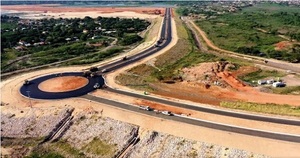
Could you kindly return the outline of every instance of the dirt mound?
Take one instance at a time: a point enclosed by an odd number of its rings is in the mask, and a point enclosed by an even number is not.
[[[275,48],[275,50],[281,51],[279,50],[285,50],[289,49],[292,45],[292,42],[288,41],[281,41],[281,42],[274,44]]]
[[[222,80],[221,80],[220,76],[217,75],[217,73],[222,72],[226,70],[228,70],[232,67],[234,67],[234,65],[228,62],[224,61],[219,61],[221,62],[217,62],[203,63],[199,64],[199,65],[192,68],[186,68],[182,69],[183,74],[184,72],[183,78],[185,81],[190,82],[194,82],[201,83],[205,85],[205,88],[210,88],[210,85],[217,85],[222,87],[226,87],[228,85]]]
[[[89,81],[86,78],[78,76],[65,76],[61,77],[58,77],[47,80],[39,84],[38,88],[43,91],[48,92],[66,92],[78,89],[83,87],[88,84]]]

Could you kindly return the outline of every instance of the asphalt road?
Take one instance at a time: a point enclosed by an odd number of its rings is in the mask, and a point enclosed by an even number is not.
[[[122,60],[122,59],[111,63],[104,66],[98,67],[98,68],[100,71],[106,69],[107,72],[113,71],[123,67],[131,64],[142,59],[152,55],[161,50],[165,47],[170,43],[172,38],[171,35],[172,34],[171,29],[171,23],[170,12],[170,8],[167,8],[165,16],[164,20],[160,37],[164,37],[164,39],[160,38],[161,40],[161,42],[158,47],[151,47],[137,54],[130,56],[128,56],[126,60]]]
[[[267,117],[258,115],[254,115],[242,113],[239,113],[231,111],[226,111],[219,109],[214,109],[206,107],[202,107],[190,105],[183,103],[176,102],[158,98],[155,98],[150,96],[133,93],[128,92],[114,89],[110,88],[106,88],[105,90],[115,93],[116,93],[124,95],[143,99],[168,105],[172,106],[177,107],[198,111],[215,114],[245,119],[252,120],[267,122],[282,124],[289,125],[293,125],[300,126],[300,120],[291,120],[279,118],[271,117]]]
[[[90,95],[84,95],[94,90],[93,85],[97,82],[104,86],[104,82],[103,77],[89,78],[89,84],[84,87],[74,91],[57,93],[44,92],[38,89],[38,84],[46,80],[57,76],[53,74],[31,80],[32,84],[26,86],[22,86],[20,90],[21,94],[28,97],[28,90],[31,98],[46,99],[58,99],[65,98],[82,96],[83,98],[126,109],[129,110],[138,112],[153,116],[191,124],[225,131],[238,133],[268,138],[288,141],[295,142],[300,142],[300,138],[297,136],[270,132],[244,128],[209,122],[187,118],[162,115],[163,114],[158,115],[152,112],[140,110],[138,108],[122,103],[92,96]],[[108,90],[117,93],[126,95],[145,99],[170,105],[211,113],[222,115],[247,119],[269,122],[294,125],[300,126],[299,121],[293,120],[289,120],[252,115],[237,113],[233,112],[207,108],[203,107],[197,107],[186,104],[173,102],[157,98],[150,97],[122,91],[112,89],[108,88]],[[159,47],[152,47],[138,54],[131,56],[129,56],[127,60],[120,60],[106,65],[98,68],[101,70],[105,69],[109,72],[120,68],[126,66],[151,55],[162,49],[170,43],[172,38],[171,35],[171,21],[170,10],[168,7],[164,20],[160,37],[166,37],[159,45]],[[65,73],[62,75],[82,75],[82,72],[77,73],[71,72],[73,73]]]
[[[295,135],[291,135],[283,133],[277,133],[259,130],[234,126],[223,124],[201,120],[198,119],[198,120],[186,117],[170,116],[164,115],[160,113],[158,115],[156,112],[150,111],[142,110],[137,107],[130,105],[102,98],[90,95],[85,95],[80,97],[96,102],[98,102],[112,106],[140,113],[147,115],[161,118],[185,123],[203,127],[215,129],[223,131],[231,132],[253,136],[263,137],[266,138],[280,140],[300,143],[300,136]]]
[[[46,92],[39,89],[38,86],[40,83],[49,79],[57,77],[56,74],[52,74],[44,76],[30,80],[30,85],[24,85],[20,88],[20,92],[23,96],[32,98],[37,99],[61,99],[65,98],[76,97],[84,95],[94,90],[93,85],[94,87],[95,83],[99,83],[101,85],[105,84],[104,83],[104,78],[103,80],[102,76],[90,77],[87,79],[89,80],[88,84],[83,87],[76,90],[65,92]],[[84,74],[81,72],[65,72],[67,73],[62,73],[62,76],[81,76]]]

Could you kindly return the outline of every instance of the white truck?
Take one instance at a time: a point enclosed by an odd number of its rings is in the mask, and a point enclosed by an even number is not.
[[[171,116],[173,114],[169,111],[162,111],[161,113],[165,115]]]
[[[154,110],[148,106],[139,106],[139,110],[140,109],[148,111]]]

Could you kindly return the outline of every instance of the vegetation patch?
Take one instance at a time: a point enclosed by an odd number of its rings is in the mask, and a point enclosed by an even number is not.
[[[83,147],[83,151],[84,150],[89,153],[104,157],[113,157],[115,153],[117,148],[116,147],[115,145],[111,145],[103,141],[96,137],[92,140],[92,141],[85,146]]]
[[[151,24],[148,21],[134,18],[130,19],[110,18],[99,17],[94,19],[87,16],[82,19],[77,18],[67,19],[60,18],[58,19],[51,18],[51,19],[24,20],[19,18],[5,15],[1,15],[1,26],[1,72],[3,73],[57,62],[61,63],[54,63],[58,65],[67,60],[80,57],[80,61],[71,62],[67,64],[85,64],[95,62],[107,57],[114,53],[113,50],[103,51],[94,57],[91,56],[108,46],[115,40],[119,41],[117,45],[122,46],[131,45],[142,40],[138,33],[146,29]]]
[[[221,101],[220,106],[233,109],[236,109],[250,111],[264,113],[280,115],[297,116],[299,117],[300,115],[300,107],[296,107],[288,105],[269,104],[263,104],[247,102],[222,102]]]
[[[286,87],[276,88],[272,88],[270,89],[274,92],[272,93],[281,94],[289,94],[300,95],[300,86],[290,86]]]
[[[275,4],[257,4],[259,5],[244,8],[234,13],[229,13],[217,14],[209,12],[210,13],[204,13],[207,18],[201,18],[195,22],[206,32],[206,33],[215,44],[221,48],[245,54],[264,57],[271,58],[293,62],[300,62],[300,48],[298,44],[294,44],[290,49],[276,50],[274,44],[287,40],[293,40],[300,41],[300,22],[299,24],[300,12],[298,7],[298,11],[292,6],[288,7],[283,5]]]
[[[262,79],[269,77],[271,77],[276,80],[277,80],[277,78],[283,77],[285,74],[282,72],[281,72],[274,70],[265,70],[259,69],[259,70],[242,76],[239,76],[239,80],[240,79],[247,82],[252,83],[252,81],[258,82],[256,81]]]

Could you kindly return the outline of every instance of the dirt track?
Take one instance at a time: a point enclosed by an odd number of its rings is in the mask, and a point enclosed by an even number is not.
[[[215,45],[214,44],[207,36],[205,32],[198,27],[193,21],[189,20],[186,21],[190,22],[197,31],[201,36],[204,40],[207,45],[211,48],[215,50],[220,52],[227,53],[229,55],[244,57],[245,59],[249,58],[249,60],[251,60],[253,59],[262,61],[266,59],[263,58],[252,56],[241,54],[234,52],[226,50],[220,48]],[[279,65],[283,64],[284,65],[290,67],[291,70],[291,67],[298,68],[300,69],[300,64],[295,64],[286,62],[273,59],[268,59],[268,61],[271,61]],[[286,67],[285,69],[287,69]]]

